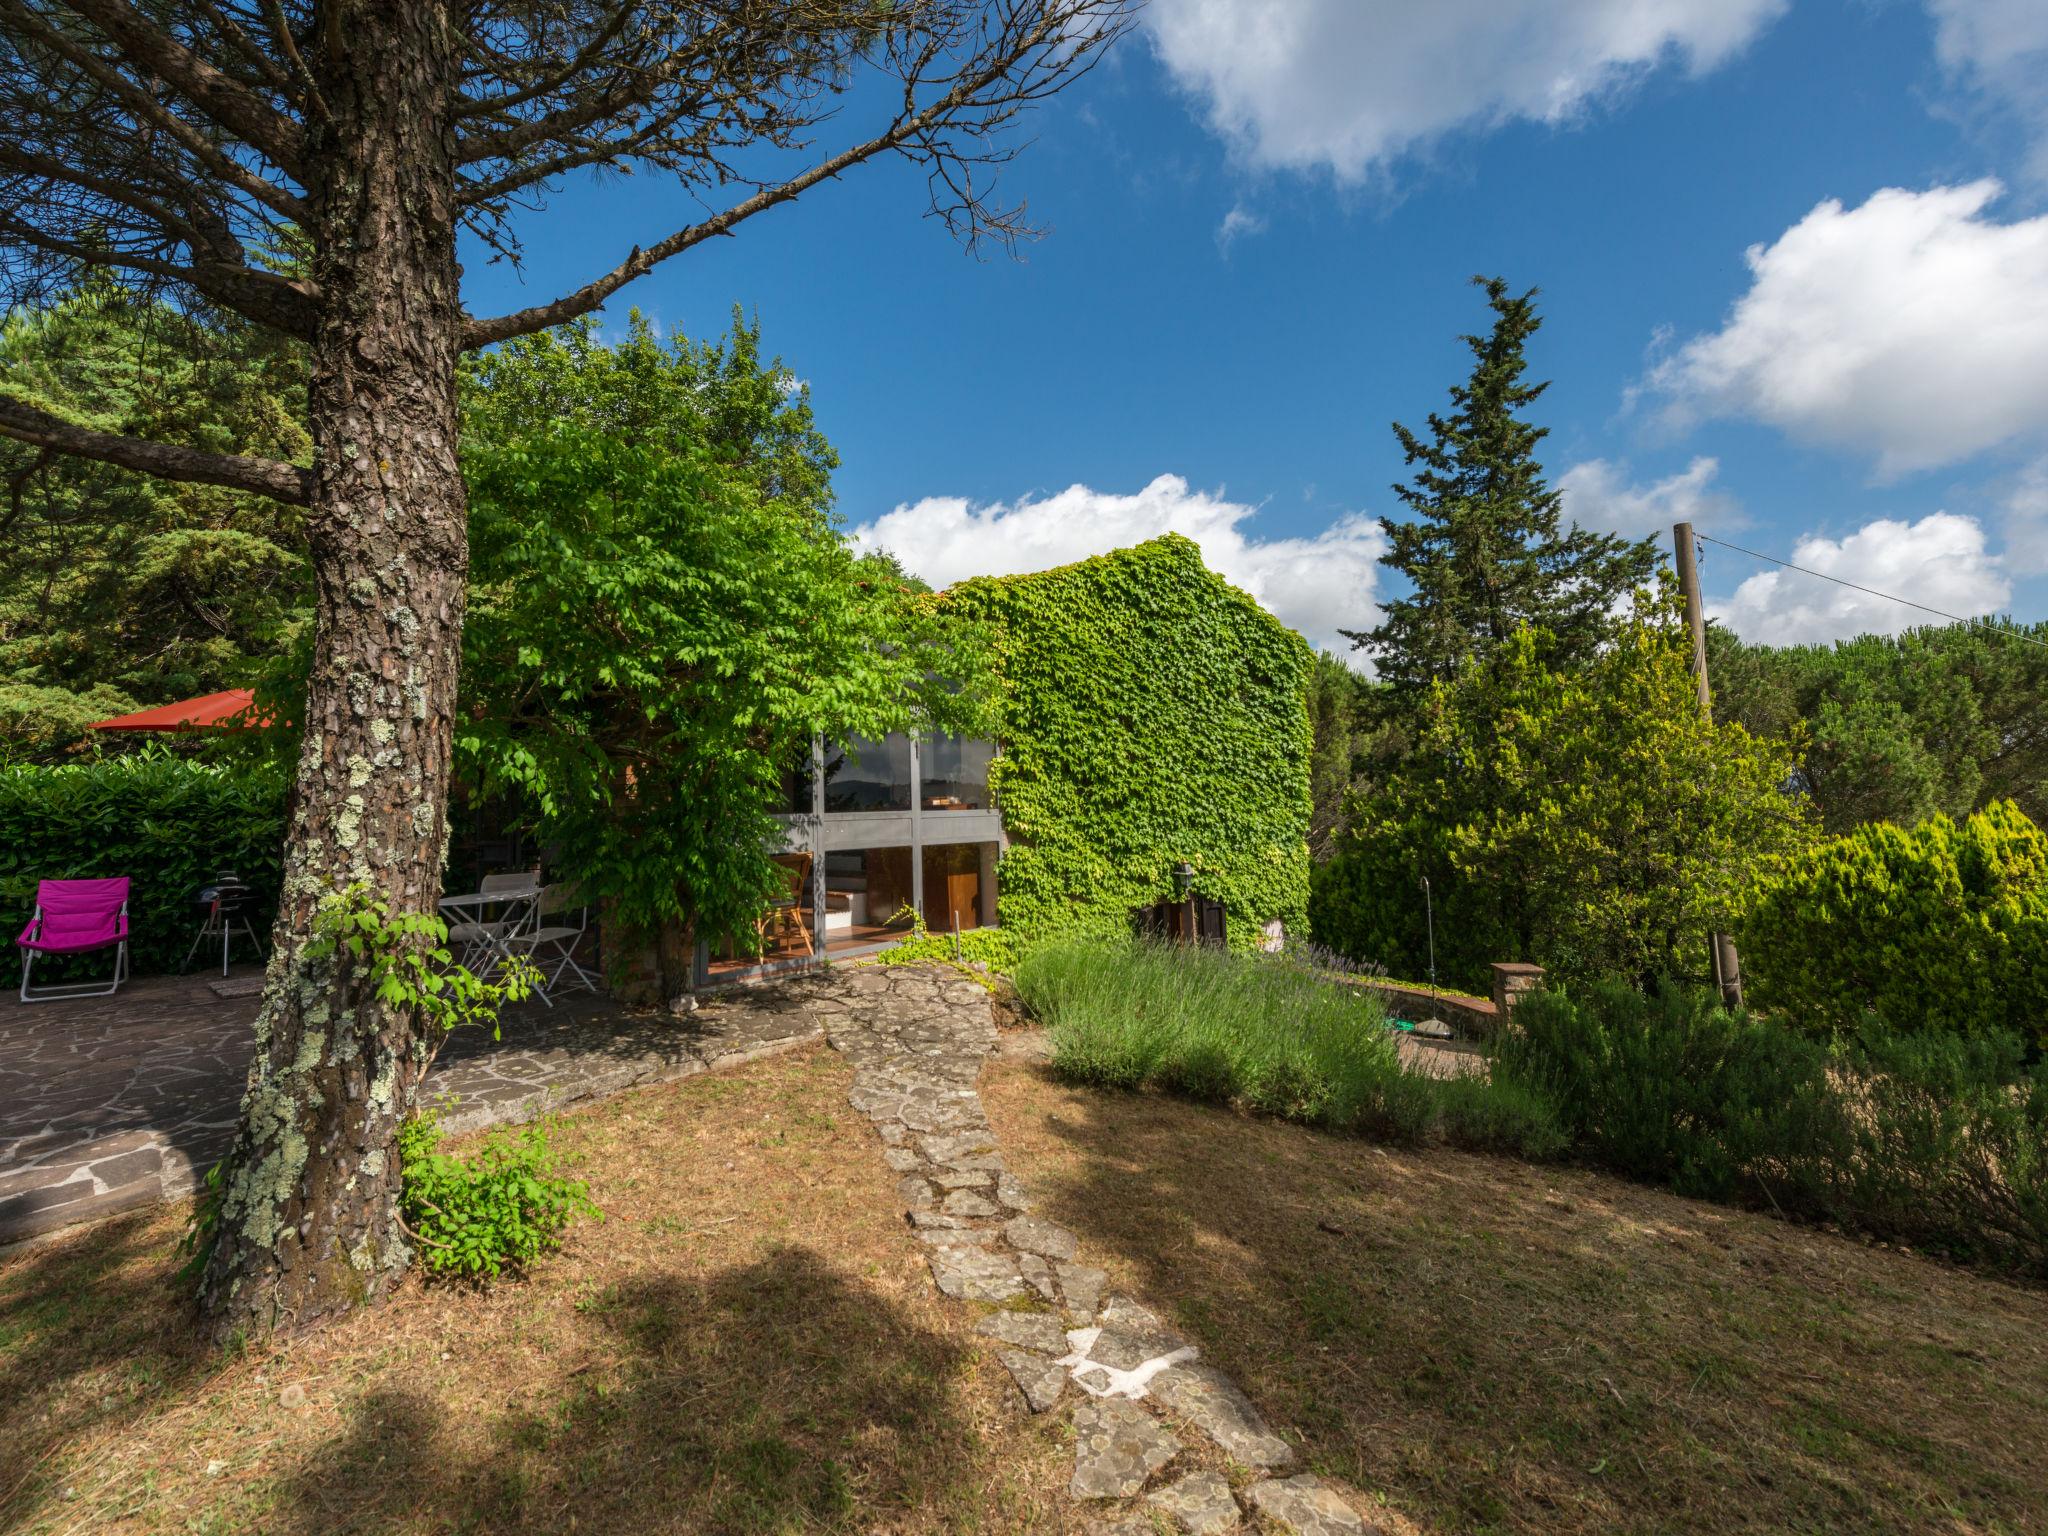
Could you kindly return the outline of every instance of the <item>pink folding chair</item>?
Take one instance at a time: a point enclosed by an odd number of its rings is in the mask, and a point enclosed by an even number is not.
[[[28,1002],[113,994],[127,977],[129,924],[127,906],[131,880],[118,878],[40,881],[34,916],[16,940],[23,953],[21,1002]],[[109,985],[91,982],[56,985],[31,991],[31,969],[37,955],[66,955],[86,953],[110,947],[116,950],[113,978]]]

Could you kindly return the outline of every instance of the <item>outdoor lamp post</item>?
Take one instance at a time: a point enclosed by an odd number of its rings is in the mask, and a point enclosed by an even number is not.
[[[1176,890],[1176,900],[1186,902],[1192,894],[1194,870],[1190,863],[1183,859],[1174,866],[1173,873]]]

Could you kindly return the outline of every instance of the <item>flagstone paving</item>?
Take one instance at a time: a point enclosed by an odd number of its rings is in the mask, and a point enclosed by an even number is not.
[[[1201,1470],[1192,1473],[1148,1496],[1146,1503],[1164,1513],[1178,1529],[1196,1536],[1218,1536],[1241,1529],[1243,1518],[1227,1480],[1213,1471]]]
[[[252,1049],[256,996],[220,997],[204,975],[139,979],[111,997],[0,1007],[0,1245],[135,1207],[184,1196],[232,1143]],[[428,1097],[452,1132],[522,1121],[569,1104],[742,1061],[821,1037],[813,996],[832,987],[823,976],[726,994],[688,1018],[627,1014],[603,997],[581,992],[561,996],[552,1010],[534,1000],[505,1011],[498,1040],[481,1030],[460,1031],[448,1041],[427,1082]]]
[[[1252,1484],[1245,1493],[1253,1509],[1299,1536],[1359,1536],[1371,1529],[1341,1499],[1311,1476],[1301,1475],[1282,1480],[1267,1480]]]
[[[974,1084],[998,1041],[989,994],[975,979],[946,967],[874,966],[837,973],[835,989],[812,999],[830,1041],[856,1068],[849,1100],[876,1128],[914,1235],[926,1248],[934,1283],[943,1294],[963,1301],[1015,1305],[982,1318],[976,1331],[1003,1346],[996,1353],[1032,1413],[1045,1413],[1071,1402],[1075,1460],[1070,1490],[1076,1498],[1104,1503],[1104,1532],[1150,1532],[1154,1511],[1183,1531],[1214,1534],[1241,1529],[1245,1516],[1228,1479],[1210,1468],[1192,1466],[1177,1431],[1198,1433],[1250,1474],[1284,1472],[1297,1457],[1225,1373],[1199,1360],[1199,1350],[1131,1297],[1105,1296],[1106,1274],[1083,1263],[1075,1233],[1029,1213],[1028,1194],[1006,1167]],[[1310,1473],[1249,1483],[1244,1498],[1275,1529],[1303,1536],[1348,1536],[1373,1530],[1334,1491]]]

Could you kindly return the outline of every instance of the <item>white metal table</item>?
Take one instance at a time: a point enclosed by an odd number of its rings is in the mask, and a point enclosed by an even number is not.
[[[533,917],[539,894],[539,884],[528,886],[443,896],[438,907],[449,917],[450,943],[459,946],[457,961],[481,975],[495,974],[513,959],[511,941]],[[487,917],[486,912],[493,907],[501,909],[501,916]],[[485,962],[481,967],[473,963],[480,958]]]

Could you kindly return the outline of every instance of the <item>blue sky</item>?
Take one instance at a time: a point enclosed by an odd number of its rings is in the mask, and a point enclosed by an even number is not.
[[[1048,233],[1014,259],[969,256],[924,214],[923,173],[903,164],[866,167],[661,268],[614,300],[695,335],[721,330],[734,303],[758,314],[845,460],[836,485],[847,525],[937,580],[1050,564],[1175,527],[1200,539],[1211,561],[1320,643],[1372,620],[1372,600],[1395,589],[1374,558],[1402,465],[1387,423],[1419,423],[1465,366],[1457,334],[1484,322],[1475,272],[1542,289],[1546,323],[1533,348],[1548,468],[1579,520],[1641,535],[1688,514],[1702,529],[1954,611],[2048,617],[2048,4],[2041,0],[1234,0],[1155,0],[1142,25],[1094,74],[1028,119],[1031,143],[1005,177]],[[692,204],[654,177],[570,187],[524,225],[525,271],[472,264],[465,291],[473,313],[519,306],[574,285],[692,217]],[[1901,627],[1916,616],[1710,547],[1705,580],[1721,618],[1749,637],[1785,641]]]

